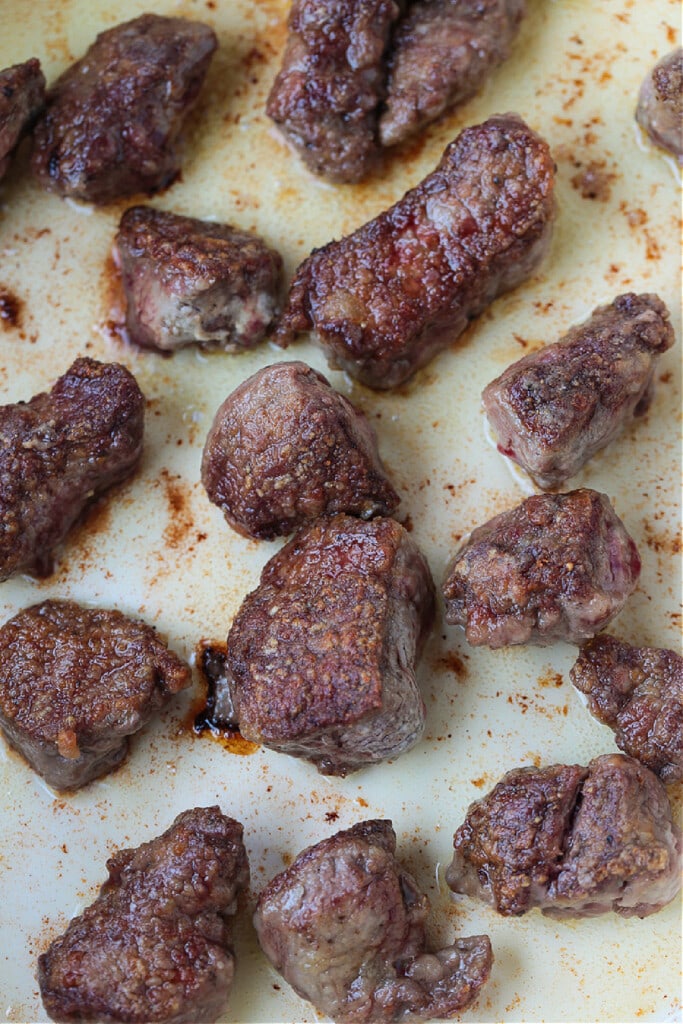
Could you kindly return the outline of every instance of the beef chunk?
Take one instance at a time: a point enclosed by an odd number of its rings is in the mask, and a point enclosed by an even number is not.
[[[679,163],[683,163],[683,48],[680,47],[661,59],[645,79],[641,87],[636,114],[637,120],[655,143],[672,153],[678,159]]]
[[[437,952],[426,952],[425,922],[430,906],[413,877],[401,867],[395,856],[396,837],[390,821],[365,821],[302,851],[290,868],[274,878],[259,896],[254,921],[262,949],[295,991],[332,1020],[355,1022],[419,1021],[453,1016],[472,1003],[488,978],[493,960],[489,938],[485,934],[459,940]]]
[[[389,57],[386,107],[380,119],[380,140],[384,147],[400,143],[448,110],[472,96],[483,84],[490,71],[506,59],[525,12],[525,0],[415,0],[396,28]]]
[[[526,767],[509,771],[487,796],[471,805],[464,822],[454,835],[454,857],[445,877],[452,890],[486,900],[502,915],[520,915],[536,906],[552,917],[591,916],[614,909],[619,915],[644,917],[656,912],[672,900],[680,888],[681,834],[674,822],[665,789],[656,776],[641,764],[623,754],[596,757],[587,767],[557,765],[541,769]]]
[[[258,588],[245,598],[228,636],[228,676],[241,733],[247,739],[313,762],[322,773],[341,775],[400,754],[418,741],[424,728],[425,709],[415,678],[415,663],[434,620],[434,588],[427,563],[404,528],[389,518],[368,522],[341,515],[321,519],[304,528],[265,565]]]
[[[683,780],[683,658],[671,650],[632,646],[611,636],[601,635],[583,645],[577,661],[570,672],[573,684],[588,697],[588,707],[597,718],[614,730],[617,745],[629,755],[639,760],[666,782]]]
[[[191,684],[190,670],[169,650],[151,627],[115,611],[88,609],[69,601],[49,600],[20,612],[0,628],[0,728],[10,743],[24,755],[32,767],[57,789],[76,788],[110,771],[124,761],[130,740],[173,695]]]
[[[104,204],[138,192],[150,193],[170,184],[180,171],[179,138],[186,116],[195,104],[217,42],[214,32],[206,25],[184,19],[145,14],[99,34],[83,58],[66,70],[49,91],[46,110],[35,129],[32,169],[42,187],[61,195]]]
[[[455,555],[449,567],[443,589],[446,605],[446,622],[465,627],[467,641],[474,646],[486,645],[492,648],[529,643],[546,645],[562,639],[574,643],[592,637],[617,615],[636,586],[640,571],[640,559],[635,545],[606,496],[587,488],[565,494],[533,496],[476,529]]]
[[[331,387],[325,377],[298,361],[265,367],[237,387],[218,410],[205,445],[202,466],[202,479],[210,500],[222,509],[229,524],[241,533],[252,537],[269,539],[289,532],[320,515],[344,512],[364,518],[393,513],[400,501],[385,473],[378,454],[375,433],[365,416]]]
[[[483,390],[483,405],[498,439],[499,450],[520,464],[542,488],[557,488],[577,473],[593,455],[613,441],[633,418],[645,414],[652,400],[657,357],[673,345],[674,335],[667,308],[657,296],[629,294],[619,296],[609,305],[597,308],[587,322],[570,330],[562,340],[516,362]]]
[[[554,212],[553,163],[547,145],[516,116],[506,114],[464,131],[448,146],[438,168],[394,206],[347,237],[313,252],[297,270],[275,338],[284,346],[299,332],[313,330],[333,365],[342,368],[371,388],[390,388],[400,384],[462,333],[470,320],[482,311],[499,293],[518,284],[530,275],[546,251]]]
[[[109,875],[97,898],[40,957],[38,977],[44,1007],[52,1019],[59,1022],[102,1021],[125,1024],[198,1024],[215,1021],[225,1010],[234,975],[231,918],[236,908],[236,899],[249,882],[249,868],[240,823],[222,814],[218,807],[191,809],[180,814],[165,833],[135,849],[120,849],[107,863]]]
[[[232,352],[255,346],[263,339],[278,308],[282,269],[282,258],[256,236],[228,225],[206,222],[138,205],[123,213],[115,244],[115,258],[120,267],[127,304],[126,326],[131,340],[140,346],[169,351],[194,343],[221,348]]]
[[[62,542],[89,502],[133,471],[142,453],[145,400],[132,374],[121,365],[101,363],[88,358],[77,359],[48,393],[41,393],[29,401],[0,407],[0,581],[22,570],[43,575],[50,571],[53,549]]]
[[[0,180],[7,171],[12,153],[24,134],[29,130],[43,105],[45,97],[45,79],[38,60],[33,58],[25,62],[0,71]]]
[[[376,162],[379,152],[377,133],[378,106],[384,96],[386,74],[383,60],[392,27],[400,11],[394,0],[338,0],[333,5],[327,0],[293,0],[288,23],[289,34],[282,67],[275,80],[267,102],[266,111],[313,172],[340,182],[355,182],[366,176]]]

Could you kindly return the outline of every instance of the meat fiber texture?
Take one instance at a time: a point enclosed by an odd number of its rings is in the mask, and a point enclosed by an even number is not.
[[[425,924],[430,906],[411,875],[401,867],[395,856],[396,837],[390,821],[365,821],[335,835],[302,852],[289,869],[274,878],[259,897],[253,922],[263,951],[296,992],[332,1020],[358,1023],[446,1019],[472,1005],[489,976],[493,959],[488,935],[463,938],[436,952],[426,950]]]
[[[646,77],[641,87],[636,113],[637,120],[655,144],[663,148],[676,157],[679,163],[683,165],[683,48],[680,47],[661,59]]]
[[[474,646],[500,647],[530,643],[544,646],[561,640],[578,643],[595,635],[618,614],[637,585],[641,564],[635,543],[616,514],[607,496],[586,488],[563,494],[533,496],[474,530],[451,560],[443,586],[446,622],[464,627],[467,641]]]
[[[612,910],[625,917],[645,917],[657,912],[674,898],[681,887],[681,834],[674,822],[666,790],[658,778],[640,763],[620,753],[598,756],[585,768],[575,765],[556,765],[545,768],[525,767],[509,771],[489,794],[469,807],[465,821],[454,834],[454,856],[445,876],[452,891],[483,899],[503,915],[520,915],[537,906],[551,917],[593,916]]]
[[[324,376],[301,362],[287,362],[265,367],[240,384],[220,406],[207,437],[202,460],[202,480],[210,500],[222,510],[229,525],[246,536],[267,540],[288,533],[321,515],[341,512],[366,518],[394,513],[400,500],[386,474],[377,449],[377,439],[369,420],[343,396],[334,390]]]
[[[97,898],[38,959],[38,979],[45,1010],[57,1022],[103,1021],[109,1024],[211,1024],[225,1011],[234,975],[231,917],[235,914],[237,897],[249,884],[249,867],[240,823],[226,816],[216,807],[190,809],[180,814],[164,834],[134,849],[120,849],[107,863],[109,875]]]
[[[217,44],[215,33],[207,25],[185,19],[146,14],[101,33],[83,57],[66,70],[48,91],[47,108],[35,128],[32,169],[37,181],[46,189],[60,195],[101,204],[139,193],[150,193],[170,185],[180,170],[179,140],[185,120],[195,104]]]
[[[0,581],[20,571],[44,575],[51,571],[53,550],[63,541],[90,501],[130,475],[140,460],[143,442],[145,400],[132,374],[122,365],[80,358],[57,381],[50,392],[40,394],[28,401],[0,407]]]
[[[359,182],[378,167],[384,149],[402,142],[478,91],[493,68],[506,59],[525,12],[525,0],[416,0],[412,3],[372,0],[361,4],[345,0],[332,4],[325,0],[294,0],[289,14],[287,42],[281,68],[272,86],[265,110],[311,171],[337,182]]]
[[[414,674],[418,657],[434,621],[434,589],[429,567],[407,532],[395,520],[378,518],[368,522],[340,515],[321,518],[303,529],[265,565],[258,588],[245,598],[228,635],[227,678],[242,735],[247,739],[313,762],[323,774],[342,775],[401,754],[420,740],[425,724],[425,707]]]
[[[20,751],[32,767],[57,789],[74,789],[116,768],[126,756],[131,738],[178,692],[191,684],[190,669],[170,650],[151,627],[116,610],[89,609],[68,601],[49,600],[21,611],[0,628],[0,728],[12,746]]]
[[[437,169],[387,211],[343,239],[316,250],[297,269],[274,339],[285,346],[300,332],[311,331],[324,350],[331,365],[345,370],[370,388],[387,389],[402,384],[463,332],[470,320],[482,312],[496,296],[526,280],[541,262],[549,243],[554,213],[554,165],[547,144],[516,115],[503,115],[464,131],[447,148]]]
[[[387,60],[388,72],[385,101],[379,120],[379,137],[382,146],[391,146],[405,141],[447,111],[468,99],[480,89],[491,72],[509,56],[512,44],[527,8],[523,0],[418,0],[411,3],[394,31]]]
[[[579,656],[570,673],[574,686],[586,696],[590,712],[613,730],[618,747],[640,761],[667,783],[680,781],[683,777],[683,657],[671,650],[646,647],[634,647],[612,636],[600,635],[582,646]]]
[[[43,106],[45,98],[45,79],[38,60],[33,58],[25,62],[0,71],[0,181],[8,169],[12,153],[22,138],[31,127]]]
[[[654,395],[654,378],[658,357],[673,345],[674,334],[666,307],[656,295],[630,293],[617,297],[611,304],[597,308],[587,322],[573,328],[561,341],[534,352],[513,364],[486,387],[481,398],[501,452],[516,461],[543,490],[561,487],[596,453],[618,437],[626,426],[647,411]]]
[[[257,236],[229,225],[203,221],[143,206],[137,206],[124,211],[115,241],[114,254],[120,269],[127,303],[126,328],[130,339],[140,346],[168,352],[193,344],[235,352],[254,347],[264,338],[280,304],[282,258]]]
[[[378,106],[385,93],[385,71],[383,60],[392,27],[399,13],[399,5],[392,0],[366,0],[361,5],[354,0],[293,0],[288,21],[289,33],[282,66],[268,97],[266,111],[313,172],[340,182],[360,181],[376,165],[379,153],[377,138]]]

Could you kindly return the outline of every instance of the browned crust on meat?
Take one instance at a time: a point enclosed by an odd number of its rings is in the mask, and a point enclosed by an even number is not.
[[[516,285],[530,275],[546,251],[554,212],[554,164],[546,143],[515,115],[504,115],[464,131],[446,150],[438,168],[393,207],[345,238],[314,251],[296,272],[285,309],[276,328],[276,340],[285,346],[300,332],[312,330],[334,366],[341,367],[372,388],[391,388],[403,382],[453,340],[499,293]]]

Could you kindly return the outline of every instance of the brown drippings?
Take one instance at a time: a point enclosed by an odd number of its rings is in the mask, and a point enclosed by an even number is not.
[[[591,161],[585,166],[578,164],[580,169],[571,179],[572,186],[580,192],[582,198],[604,202],[608,201],[611,196],[611,187],[618,176],[614,173],[607,170],[605,161]]]
[[[219,642],[200,641],[196,651],[196,659],[200,674],[203,693],[198,697],[190,711],[191,732],[198,737],[207,735],[221,743],[223,747],[231,753],[239,755],[249,755],[259,750],[259,745],[244,738],[239,731],[239,725],[235,718],[227,687],[225,662],[227,657],[227,646]]]
[[[558,688],[562,686],[564,682],[563,678],[561,674],[549,668],[544,674],[540,676],[537,680],[539,687],[554,687]]]
[[[102,287],[103,316],[99,326],[102,332],[108,339],[117,343],[129,344],[129,340],[125,325],[126,298],[123,289],[121,274],[111,251],[105,261],[101,277]]]
[[[179,475],[173,475],[165,467],[160,474],[161,483],[164,489],[168,510],[169,520],[163,535],[165,543],[169,548],[174,549],[180,547],[195,530],[192,512],[186,486]]]
[[[454,651],[446,653],[437,660],[436,668],[444,668],[460,679],[466,678],[468,674],[468,669],[461,657]]]
[[[7,330],[20,328],[22,324],[23,302],[13,293],[7,288],[0,286],[0,325]]]

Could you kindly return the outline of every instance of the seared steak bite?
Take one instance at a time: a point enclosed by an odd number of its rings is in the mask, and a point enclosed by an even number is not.
[[[293,0],[288,21],[289,34],[282,67],[276,78],[267,101],[266,111],[313,172],[340,182],[355,182],[366,176],[376,162],[379,152],[377,133],[378,106],[385,93],[384,57],[392,26],[399,14],[399,5],[392,0],[335,0]]]
[[[683,163],[683,48],[680,47],[661,59],[643,81],[639,95],[636,117],[639,123],[657,145],[669,151],[678,159],[679,163]]]
[[[587,488],[565,494],[533,496],[474,530],[450,562],[443,588],[446,605],[446,622],[465,627],[467,641],[474,646],[486,645],[492,648],[529,643],[545,645],[561,640],[578,643],[595,635],[617,615],[636,586],[640,572],[640,559],[635,544],[605,496]]]
[[[653,772],[621,753],[594,758],[587,767],[558,765],[545,768],[524,767],[508,772],[487,796],[471,805],[454,838],[454,857],[445,877],[452,890],[485,900],[503,915],[520,915],[537,906],[552,917],[591,916],[612,910],[625,917],[645,917],[659,910],[675,897],[681,885],[681,833],[674,823],[665,788]]]
[[[343,512],[365,518],[393,513],[400,501],[385,473],[378,454],[375,433],[365,416],[330,386],[326,378],[300,361],[266,366],[237,387],[219,408],[205,443],[201,477],[210,500],[222,510],[230,526],[248,536],[268,539],[292,532],[295,528],[321,515]]]
[[[415,677],[415,664],[434,619],[434,588],[427,563],[404,528],[389,518],[368,522],[340,515],[318,520],[303,529],[265,565],[258,588],[245,598],[228,636],[228,678],[241,734],[248,739],[313,762],[322,773],[341,775],[398,755],[418,742],[424,728],[425,708]]]
[[[202,221],[143,206],[129,208],[123,215],[115,242],[115,258],[120,267],[127,304],[126,327],[131,340],[141,346],[169,351],[195,343],[232,352],[253,347],[263,339],[278,308],[282,269],[282,257],[256,236],[228,225]]]
[[[49,600],[21,611],[0,628],[0,729],[12,746],[21,752],[32,767],[57,789],[73,789],[118,767],[128,753],[129,741],[175,693],[191,685],[190,669],[165,645],[153,628],[118,611],[83,608],[74,602]]]
[[[483,84],[490,71],[507,58],[525,12],[525,0],[415,0],[395,29],[388,59],[389,69],[385,107],[380,119],[379,131],[382,145],[389,146],[402,142],[448,110],[472,96]]]
[[[650,406],[654,390],[654,376],[659,355],[672,346],[674,334],[665,305],[656,295],[630,293],[617,297],[611,304],[597,308],[588,321],[571,329],[561,340],[514,363],[483,390],[483,405],[497,438],[499,451],[518,462],[541,488],[557,488],[574,475],[598,451],[610,444],[633,419],[644,414]]]
[[[101,363],[89,358],[80,358],[57,381],[50,392],[40,394],[28,401],[0,407],[0,581],[22,570],[44,575],[51,570],[53,550],[62,542],[89,502],[134,471],[142,451],[145,400],[132,374],[122,365]]]
[[[45,80],[38,59],[32,58],[27,61],[0,71],[0,180],[8,168],[13,151],[25,133],[29,130],[42,107],[45,99]]]
[[[311,330],[327,354],[331,365],[344,369],[367,386],[380,389],[398,386],[461,334],[471,319],[483,311],[498,294],[519,284],[534,271],[547,249],[554,211],[552,158],[545,142],[515,115],[504,115],[464,131],[446,150],[438,168],[388,210],[350,235],[313,252],[298,268],[275,337],[284,346],[300,332]]]
[[[430,902],[420,891],[415,880],[395,858],[396,837],[390,821],[375,820],[360,823],[302,851],[290,868],[275,877],[261,893],[253,919],[262,950],[297,993],[334,1021],[358,1022],[422,1021],[453,1017],[472,1003],[489,977],[493,958],[488,936],[482,935],[455,940],[453,944],[435,952],[427,951],[425,924]]]
[[[37,180],[45,188],[60,195],[104,204],[138,192],[152,193],[170,184],[180,171],[179,139],[186,117],[195,104],[218,41],[211,27],[185,19],[146,14],[99,34],[83,58],[67,69],[49,90],[46,110],[35,128],[32,167]]]
[[[249,884],[249,868],[241,824],[214,807],[190,809],[180,814],[164,834],[134,849],[121,849],[107,861],[109,875],[96,899],[39,958],[38,978],[44,1007],[53,1020],[61,1022],[106,1021],[110,1024],[200,1024],[214,1022],[224,1013],[234,977],[231,918],[235,914],[237,897]]]
[[[646,647],[634,647],[612,636],[601,635],[583,644],[578,658],[570,673],[573,684],[587,697],[589,710],[602,722],[614,730],[617,745],[628,754],[640,761],[667,783],[681,780],[683,776],[683,658],[671,650]]]

